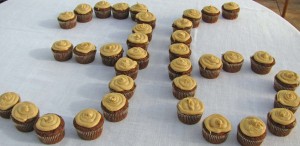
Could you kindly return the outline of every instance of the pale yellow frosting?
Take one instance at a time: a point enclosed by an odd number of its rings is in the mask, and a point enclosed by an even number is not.
[[[206,118],[205,117],[204,124],[207,130],[212,132],[217,133],[227,132],[231,131],[231,124],[229,120],[223,116],[219,114],[213,114],[211,115]]]
[[[92,43],[88,42],[84,42],[79,44],[75,47],[76,51],[83,53],[88,53],[92,51],[96,50],[95,44],[94,46]]]
[[[183,14],[185,16],[190,17],[188,18],[200,19],[202,16],[201,12],[197,11],[199,10],[193,9],[188,9],[184,11]]]
[[[270,111],[270,115],[273,121],[275,121],[277,123],[284,125],[288,125],[295,121],[295,117],[292,111],[289,110],[285,108],[275,108]]]
[[[75,8],[75,11],[79,14],[86,14],[92,11],[92,7],[88,4],[83,3],[83,4],[76,5],[78,6]]]
[[[277,96],[276,94],[277,100],[278,102],[284,105],[294,107],[298,107],[300,103],[300,99],[298,95],[297,96],[296,92],[288,90],[279,90],[281,91],[277,92]]]
[[[260,118],[252,116],[250,116],[245,118],[241,121],[239,126],[243,134],[245,134],[247,136],[252,137],[256,137],[260,136],[265,133],[266,129],[266,125],[265,124]]]
[[[264,51],[259,51],[255,53],[253,57],[254,57],[254,60],[260,63],[269,64],[271,64],[273,61],[274,60],[272,56],[271,55]]]
[[[101,118],[102,118],[100,113],[95,109],[90,108],[86,108],[88,109],[85,109],[81,111],[75,116],[75,120],[77,124],[83,127],[90,128],[94,127],[95,126],[100,122]]]
[[[187,115],[195,115],[202,114],[204,112],[204,108],[205,108],[202,102],[198,99],[194,97],[187,97],[183,99],[178,102],[177,107],[180,112]]]
[[[46,114],[41,117],[40,117],[36,123],[36,127],[38,130],[45,131],[50,131],[56,129],[58,126],[59,128],[60,122],[61,124],[61,119],[55,114]]]
[[[13,107],[12,112],[12,117],[18,121],[23,122],[24,122],[29,119],[36,117],[39,111],[38,107],[33,103],[25,101],[26,102],[22,102],[18,103]]]
[[[173,23],[175,25],[179,28],[183,28],[192,27],[193,26],[192,22],[188,19],[184,18],[178,18],[180,19],[176,19]]]
[[[129,5],[126,3],[118,3],[113,5],[113,9],[121,11],[123,11],[129,8]]]
[[[69,49],[72,45],[70,41],[66,40],[61,40],[54,42],[52,46],[52,49],[58,51],[65,51]]]
[[[280,72],[276,74],[276,77],[282,82],[286,84],[295,84],[299,85],[299,78],[298,74],[292,71],[286,70],[281,70]]]
[[[220,12],[216,7],[209,5],[211,6],[206,6],[203,8],[203,12],[204,11],[208,13],[212,13],[215,14]]]
[[[199,60],[199,62],[204,69],[208,68],[209,69],[217,69],[221,67],[222,65],[222,61],[217,57],[211,54],[205,54],[201,56]]]
[[[147,6],[143,4],[137,3],[136,4],[131,6],[130,9],[131,11],[140,12],[147,12],[148,10]]]
[[[115,67],[117,70],[123,71],[127,71],[136,67],[137,66],[137,62],[127,57],[123,57],[121,58],[116,62]]]
[[[151,25],[143,23],[141,24],[137,24],[133,27],[132,31],[133,29],[133,32],[137,33],[137,32],[145,34],[148,34],[152,33],[153,30],[152,29]]]
[[[74,12],[63,12],[59,14],[58,19],[60,20],[67,21],[73,19],[75,16]]]
[[[233,2],[230,2],[226,3],[223,5],[224,9],[229,10],[235,10],[239,8],[239,5],[237,3]]]
[[[111,80],[109,84],[109,88],[110,88],[116,91],[126,91],[131,90],[134,86],[135,83],[133,79],[130,77],[126,75],[120,75],[116,76]]]
[[[170,66],[174,71],[179,72],[184,72],[189,70],[192,66],[192,64],[190,60],[189,59],[178,57],[180,58],[177,58],[171,61]]]
[[[110,111],[117,111],[121,109],[121,108],[125,106],[126,102],[126,99],[124,95],[119,93],[109,93],[107,94],[103,97],[102,102],[103,106]]]
[[[100,53],[105,56],[114,56],[119,54],[123,49],[121,45],[122,44],[114,43],[110,43],[103,45],[100,49]]]
[[[175,54],[184,55],[185,55],[190,53],[190,49],[186,44],[182,43],[176,43],[169,46],[170,53],[171,52]]]
[[[0,96],[0,110],[6,110],[14,106],[20,99],[19,95],[13,92],[7,92],[1,95]]]
[[[148,53],[146,50],[140,47],[134,47],[130,48],[127,52],[127,54],[130,58],[137,59],[142,59],[146,57],[147,57]]]
[[[176,40],[180,42],[184,42],[190,39],[191,36],[190,35],[188,32],[181,30],[176,30],[176,31],[172,33],[172,37],[175,41]]]
[[[129,35],[127,40],[130,42],[139,44],[148,43],[148,36],[145,34],[137,32],[138,33],[133,33]]]
[[[98,9],[105,9],[110,7],[111,6],[109,2],[103,0],[98,2],[97,2],[94,7]]]
[[[174,79],[173,82],[175,85],[177,87],[183,90],[190,90],[194,89],[197,85],[197,83],[195,79],[187,75],[183,75],[181,76],[180,76]]]
[[[242,62],[244,58],[243,57],[240,53],[232,51],[228,51],[223,54],[224,60],[230,63],[238,63]]]
[[[140,13],[136,14],[136,19],[137,19],[141,21],[146,22],[155,21],[156,19],[155,15],[153,13],[149,12],[138,12]]]

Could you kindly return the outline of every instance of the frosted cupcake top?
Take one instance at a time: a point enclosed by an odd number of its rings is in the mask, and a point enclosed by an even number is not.
[[[65,51],[69,49],[72,45],[70,41],[66,40],[61,40],[54,42],[52,46],[52,49],[58,51]]]
[[[13,92],[7,92],[1,95],[0,96],[0,110],[6,110],[12,107],[18,103],[19,100],[20,102],[20,98],[18,94]]]
[[[283,108],[275,108],[271,110],[270,113],[269,113],[273,121],[282,125],[288,125],[290,124],[296,120],[294,115],[293,112],[287,109]]]
[[[260,136],[265,133],[266,129],[266,125],[265,124],[260,118],[252,116],[248,116],[250,117],[247,117],[243,119],[242,120],[239,125],[240,129],[244,135],[245,134],[247,136],[252,137],[256,137]]]
[[[121,11],[123,11],[129,8],[129,5],[126,3],[117,3],[112,6],[113,8],[113,9]]]
[[[127,40],[130,42],[140,44],[148,43],[148,36],[145,34],[137,32],[138,33],[133,33],[129,35]]]
[[[209,69],[219,69],[222,65],[222,61],[217,57],[211,54],[205,54],[201,56],[199,60],[199,62],[204,69],[208,68]]]
[[[175,85],[177,87],[182,90],[190,90],[194,89],[197,85],[197,83],[195,79],[187,75],[183,75],[181,76],[180,76],[174,79],[173,82]]]
[[[63,21],[67,21],[73,19],[75,16],[74,12],[63,12],[59,14],[58,19]]]
[[[152,33],[152,29],[151,25],[143,23],[141,24],[137,24],[132,28],[134,29],[132,29],[134,33],[140,32],[138,33],[148,34]]]
[[[215,14],[219,13],[220,11],[214,6],[210,6],[212,5],[208,6],[205,6],[203,9],[203,11],[208,13]]]
[[[102,117],[100,113],[96,110],[91,108],[86,108],[88,109],[85,109],[81,111],[75,116],[75,120],[77,124],[83,127],[90,128],[91,128],[97,125],[100,121]]]
[[[131,57],[129,58],[138,59],[142,59],[147,57],[148,53],[146,50],[140,47],[134,47],[130,48],[127,52],[127,56]]]
[[[180,42],[184,42],[190,39],[191,37],[189,33],[185,31],[181,30],[176,30],[176,31],[172,33],[172,37],[175,41],[176,40]]]
[[[122,53],[123,48],[122,48],[121,44],[117,43],[110,43],[103,45],[100,49],[100,53],[105,56],[113,56],[118,55],[121,51]]]
[[[76,52],[77,51],[83,53],[88,53],[92,51],[96,50],[95,44],[94,46],[92,43],[88,42],[84,42],[79,44],[75,47]]]
[[[181,18],[177,19],[172,23],[179,28],[183,28],[192,27],[193,26],[192,22],[188,19],[184,18]]]
[[[239,63],[243,61],[243,57],[240,53],[232,51],[228,51],[224,53],[223,56],[224,60],[230,63]]]
[[[286,70],[282,70],[280,71],[276,74],[276,77],[282,82],[286,84],[294,84],[299,85],[299,81],[300,82],[298,74],[292,71]]]
[[[148,10],[147,6],[143,4],[137,3],[136,4],[131,6],[130,9],[131,11],[140,12],[147,12]]]
[[[54,114],[48,113],[50,114],[46,114],[40,117],[36,123],[36,125],[35,123],[37,129],[43,131],[50,131],[55,129],[58,128],[61,122],[60,116],[59,118],[56,114]]]
[[[94,8],[101,9],[105,9],[110,7],[111,6],[109,2],[103,0],[98,2],[97,2],[94,7]]]
[[[121,109],[121,108],[125,106],[126,102],[126,99],[124,95],[119,93],[109,93],[107,94],[103,97],[102,102],[103,106],[110,111],[117,111]]]
[[[269,64],[273,63],[274,59],[273,58],[270,54],[264,51],[257,51],[253,56],[255,61],[260,62],[258,63]]]
[[[13,107],[12,112],[12,117],[18,121],[23,122],[27,121],[29,119],[36,117],[38,115],[39,111],[38,107],[33,103],[25,101],[26,102],[22,102],[18,103]]]
[[[133,69],[137,66],[137,62],[127,57],[123,57],[121,58],[116,62],[115,67],[117,70],[123,71],[127,71],[131,69]]]
[[[191,61],[189,59],[178,57],[180,58],[177,58],[171,61],[170,66],[174,71],[179,72],[184,72],[190,70],[192,66]]]
[[[135,83],[133,79],[130,77],[126,75],[120,75],[116,76],[111,80],[109,84],[109,88],[110,88],[116,91],[126,91],[131,90],[134,86]]]
[[[279,90],[281,91],[277,92],[276,97],[277,101],[283,105],[294,107],[298,107],[300,104],[300,99],[298,95],[297,96],[296,92],[288,90]]]
[[[228,2],[223,4],[224,9],[229,10],[235,10],[239,8],[239,5],[237,3],[233,2]]]
[[[188,9],[184,11],[183,14],[183,15],[187,17],[196,19],[200,19],[202,15],[201,12],[195,9]]]
[[[204,119],[204,124],[207,130],[212,132],[217,133],[227,132],[231,131],[231,124],[229,120],[223,116],[219,114],[213,114]]]
[[[183,99],[178,102],[177,107],[180,112],[187,115],[195,115],[202,114],[204,111],[204,106],[202,102],[198,99],[194,97],[187,97]]]
[[[191,52],[189,48],[186,44],[182,43],[176,43],[169,46],[170,53],[171,52],[175,54],[182,55],[190,54],[189,53]]]
[[[83,4],[76,5],[78,6],[75,8],[75,11],[79,14],[86,14],[92,11],[92,7],[88,4],[83,3]]]
[[[136,14],[136,19],[137,19],[144,22],[149,22],[157,20],[156,19],[155,15],[153,13],[149,12],[138,12],[140,13]]]

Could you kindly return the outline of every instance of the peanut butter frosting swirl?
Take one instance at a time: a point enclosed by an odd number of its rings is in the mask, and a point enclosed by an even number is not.
[[[95,109],[90,108],[86,108],[88,109],[85,109],[79,112],[75,117],[75,122],[79,125],[83,127],[90,128],[94,127],[95,126],[100,122],[101,118],[102,118],[100,113]]]
[[[224,60],[230,63],[238,63],[242,62],[244,58],[243,57],[240,53],[232,51],[228,51],[223,54]]]
[[[181,76],[180,76],[174,79],[173,82],[175,85],[177,87],[183,90],[190,90],[194,89],[197,85],[197,83],[195,79],[187,75],[183,75]]]
[[[115,76],[111,81],[110,80],[109,87],[112,89],[116,91],[126,91],[131,90],[134,86],[135,83],[133,79],[130,77],[126,75],[117,75],[119,76]]]
[[[97,2],[94,7],[99,9],[103,9],[108,8],[111,6],[109,2],[103,0],[98,2]]]
[[[217,57],[211,54],[205,54],[201,56],[199,60],[199,62],[204,69],[208,68],[209,69],[217,69],[221,67],[222,65],[222,61]]]
[[[175,54],[184,55],[185,55],[190,53],[190,49],[186,44],[182,43],[177,43],[170,45],[169,49],[170,51],[171,52]]]
[[[1,95],[0,96],[0,110],[6,110],[14,106],[20,99],[19,95],[17,93],[11,92],[7,92]]]
[[[88,42],[84,42],[79,44],[75,47],[76,51],[83,53],[88,53],[92,51],[96,50],[95,44],[94,46],[92,43]]]
[[[294,107],[298,107],[300,104],[300,99],[299,97],[296,93],[296,92],[288,90],[279,90],[281,91],[277,92],[277,96],[276,94],[277,100],[278,102],[284,105]]]
[[[79,14],[86,14],[92,11],[92,7],[88,4],[83,3],[83,4],[76,5],[78,6],[75,8],[75,11]]]
[[[216,14],[220,12],[215,6],[210,6],[212,5],[208,6],[206,6],[203,8],[203,12],[204,11],[208,13]]]
[[[264,51],[259,51],[255,53],[253,57],[254,57],[254,60],[260,63],[269,64],[271,64],[273,61],[274,60],[272,56],[268,53]]]
[[[170,66],[174,71],[179,72],[184,72],[189,70],[192,66],[192,64],[190,60],[189,59],[178,57],[180,58],[177,58],[171,61]]]
[[[204,124],[206,128],[206,129],[212,132],[217,133],[227,132],[231,131],[231,124],[229,120],[223,116],[219,114],[213,114],[204,119]]]
[[[103,97],[102,101],[103,107],[104,105],[106,109],[107,108],[110,111],[117,111],[123,107],[126,103],[126,99],[124,95],[119,93],[109,93],[107,94]]]
[[[191,36],[190,35],[188,32],[181,30],[176,30],[176,31],[172,33],[172,37],[175,41],[176,40],[180,42],[184,42],[190,39]]]
[[[147,57],[148,53],[146,50],[140,47],[134,47],[130,48],[127,52],[127,54],[130,58],[137,59],[142,59]]]
[[[103,45],[100,49],[100,53],[105,56],[114,56],[119,54],[123,49],[121,45],[122,44],[116,43],[110,43]]]
[[[121,11],[123,11],[129,8],[129,5],[126,3],[118,3],[113,5],[113,9]]]
[[[133,33],[128,36],[128,41],[130,42],[139,44],[148,43],[148,36],[145,34],[137,32],[138,33]]]
[[[226,3],[223,5],[224,9],[229,10],[235,10],[239,8],[239,5],[237,3],[233,2],[230,2]]]
[[[55,114],[48,113],[50,114],[46,114],[39,118],[37,122],[36,123],[36,127],[38,130],[45,131],[50,131],[56,129],[58,126],[59,128],[60,122],[61,124],[61,119]]]
[[[280,71],[280,72],[276,74],[276,77],[282,82],[286,84],[295,84],[299,85],[299,81],[300,82],[298,74],[292,71],[287,70],[284,70]]]
[[[146,22],[155,21],[156,19],[155,15],[153,13],[149,12],[140,12],[136,15],[136,19],[140,20],[141,21]]]
[[[184,18],[178,18],[180,19],[176,19],[173,23],[175,25],[180,28],[184,28],[191,27],[193,26],[192,22],[188,19]]]
[[[266,130],[266,126],[265,124],[260,118],[252,116],[250,116],[245,118],[241,121],[239,126],[243,134],[247,135],[245,136],[253,137],[257,137],[262,135]]]
[[[33,103],[25,101],[26,102],[22,102],[18,103],[13,107],[12,112],[12,117],[18,121],[23,122],[24,122],[29,119],[36,117],[39,111],[38,107]]]
[[[137,66],[137,62],[127,57],[122,57],[124,58],[121,58],[116,62],[115,67],[117,70],[123,71],[127,71],[131,69],[133,69]]]
[[[138,24],[134,26],[132,30],[133,30],[133,32],[137,33],[137,32],[145,34],[149,34],[152,33],[153,30],[152,29],[151,25],[143,23],[142,24]]]
[[[59,14],[58,19],[61,20],[65,21],[73,19],[75,16],[74,12],[63,12]]]
[[[271,110],[270,113],[272,120],[276,122],[277,123],[284,125],[288,125],[295,121],[295,117],[292,111],[289,110],[284,108],[275,108]]]
[[[199,10],[193,9],[188,9],[184,11],[183,14],[185,16],[190,17],[188,18],[200,19],[202,16],[201,12],[197,11]]]
[[[178,102],[177,107],[180,112],[187,115],[195,115],[202,114],[204,111],[204,106],[202,102],[198,99],[194,97],[187,97],[183,99]]]
[[[54,42],[52,46],[52,49],[58,51],[65,51],[69,49],[72,45],[70,41],[66,40],[61,40]]]
[[[143,4],[137,3],[136,4],[131,6],[130,9],[131,11],[140,12],[147,12],[148,10],[147,6]]]

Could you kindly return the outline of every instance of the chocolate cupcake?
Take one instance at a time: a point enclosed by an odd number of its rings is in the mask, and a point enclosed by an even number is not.
[[[142,23],[149,24],[152,28],[153,29],[154,29],[156,24],[156,18],[154,14],[150,12],[140,12],[134,17],[137,19],[135,19],[138,24],[144,24]]]
[[[26,102],[21,102],[16,104],[13,108],[11,114],[12,121],[14,122],[17,129],[22,132],[30,132],[34,130],[34,128],[33,128],[36,121],[39,117],[39,110],[37,106],[33,103],[25,101]]]
[[[132,33],[134,34],[130,34],[127,39],[126,44],[127,42],[128,49],[132,48],[133,47],[140,47],[146,50],[147,50],[149,43],[148,36],[146,34],[140,33]]]
[[[238,4],[234,2],[226,2],[228,3],[224,3],[222,6],[222,16],[226,19],[233,20],[231,19],[236,19],[238,16],[238,14],[240,10],[240,8]]]
[[[296,119],[292,111],[289,110],[284,108],[274,108],[268,113],[267,120],[267,124],[269,131],[273,134],[277,136],[281,136],[281,137],[289,135],[289,134],[296,125]]]
[[[177,58],[171,61],[171,62],[168,67],[169,72],[169,76],[170,80],[174,80],[173,79],[182,75],[190,75],[192,71],[192,64],[190,60],[189,59],[178,57],[180,58]]]
[[[103,98],[101,102],[101,107],[104,113],[104,117],[107,118],[105,119],[111,122],[118,122],[126,118],[126,117],[128,113],[128,108],[129,104],[128,101],[123,94],[117,93],[107,93]]]
[[[192,38],[189,33],[183,30],[176,30],[176,31],[172,33],[170,40],[171,40],[171,44],[178,43],[183,43],[187,45],[189,48],[192,41]]]
[[[54,114],[48,113],[50,114],[46,114],[40,117],[34,125],[34,129],[36,133],[38,138],[42,143],[47,144],[54,144],[59,142],[63,139],[65,135],[65,131],[64,126],[65,128],[65,123],[62,117],[56,114]]]
[[[124,95],[127,99],[128,100],[133,96],[135,91],[136,85],[133,79],[130,77],[126,75],[117,75],[119,76],[115,76],[109,83],[109,88],[110,92],[120,93]]]
[[[60,61],[66,61],[71,59],[72,57],[73,51],[72,53],[73,49],[73,46],[71,42],[67,40],[61,40],[54,42],[51,48],[53,55],[55,59],[55,60]]]
[[[137,62],[127,57],[122,57],[124,58],[120,58],[116,63],[114,67],[116,72],[116,75],[123,75],[121,74],[129,76],[133,79],[135,80],[137,78],[139,67]]]
[[[182,17],[190,20],[193,24],[193,28],[195,28],[199,26],[200,25],[200,21],[202,17],[201,11],[200,13],[198,10],[194,9],[188,9],[184,11]]]
[[[195,96],[195,92],[197,87],[197,83],[195,79],[187,75],[183,75],[178,77],[177,77],[173,80],[172,85],[173,89],[173,93],[174,97],[175,97],[180,100],[186,97],[193,97]]]
[[[252,71],[258,74],[268,74],[273,66],[275,65],[275,60],[271,55],[266,52],[262,51],[260,51],[256,52],[250,59],[251,59],[251,67]]]
[[[180,58],[185,58],[189,59],[192,51],[190,49],[186,44],[182,43],[176,43],[169,46],[169,60],[171,61],[177,58],[182,57]]]
[[[221,60],[217,57],[211,54],[205,54],[201,56],[198,62],[201,76],[208,79],[213,79],[218,77],[223,66],[223,64]]]
[[[234,73],[239,72],[243,64],[244,60],[243,56],[240,53],[232,51],[229,51],[225,52],[222,56],[223,70],[227,72]]]
[[[150,56],[148,52],[144,49],[140,47],[132,47],[134,48],[130,48],[127,52],[127,57],[137,62],[139,67],[139,70],[141,70],[147,67],[149,62],[149,56]]]
[[[213,23],[217,22],[218,18],[220,14],[220,12],[216,7],[209,5],[211,6],[206,6],[202,9],[201,13],[202,11],[202,20],[207,23]]]
[[[98,2],[97,2],[94,7],[95,14],[97,18],[103,19],[108,18],[111,16],[111,6],[109,2],[103,0]]]
[[[114,66],[117,61],[122,57],[123,57],[123,52],[124,52],[122,47],[121,44],[117,43],[110,43],[103,45],[100,49],[100,55],[102,59],[103,64],[109,66]]]
[[[129,14],[129,9],[130,9],[128,4],[126,3],[117,3],[113,5],[112,8],[113,17],[117,19],[124,19],[128,18]]]
[[[189,19],[183,18],[178,18],[180,19],[176,19],[173,23],[172,25],[173,29],[173,33],[174,32],[177,30],[183,30],[189,33],[191,33],[192,27],[193,29],[193,24]]]
[[[144,24],[144,23],[142,24],[136,24],[132,29],[132,33],[140,33],[144,34],[148,36],[148,41],[150,42],[152,39],[152,34],[153,30],[151,26],[148,24]]]
[[[76,26],[77,18],[77,17],[74,12],[62,12],[64,13],[60,13],[57,19],[61,28],[64,29],[70,29],[75,27]]]
[[[77,16],[77,21],[83,23],[85,23],[91,21],[93,16],[93,11],[92,7],[88,4],[83,4],[85,3],[81,4],[77,5],[77,6],[74,11],[74,12]]]
[[[242,145],[245,146],[260,146],[266,136],[267,132],[265,123],[259,118],[257,117],[250,116],[241,120],[241,121],[238,126],[237,137],[238,142]]]
[[[135,17],[136,15],[137,14],[140,12],[148,12],[148,9],[146,5],[138,3],[136,3],[136,4],[131,6],[129,11],[130,11],[131,18],[133,21],[137,21],[135,19],[137,18]]]
[[[223,116],[219,114],[213,114],[204,119],[204,121],[202,125],[202,133],[205,140],[211,143],[215,144],[219,144],[225,142],[231,130],[231,124],[229,120]]]
[[[280,90],[275,96],[274,104],[274,108],[284,108],[288,109],[294,113],[295,113],[300,105],[300,99],[298,95],[297,96],[296,92],[288,90]]]
[[[178,102],[177,107],[177,114],[178,118],[182,123],[190,125],[198,123],[200,120],[204,111],[204,107],[205,108],[203,104],[198,98],[192,97],[186,97]]]
[[[12,110],[15,105],[21,101],[20,97],[17,93],[11,92],[7,92],[0,95],[0,116],[4,118],[9,119],[11,115]]]
[[[276,91],[285,90],[290,90],[294,91],[298,87],[300,83],[300,79],[297,73],[293,72],[294,71],[285,70],[281,70],[275,75],[274,82],[274,86],[273,86]]]
[[[93,62],[95,58],[96,50],[96,46],[89,42],[84,42],[79,44],[74,48],[73,53],[74,51],[76,61],[81,64],[87,64]]]
[[[82,110],[74,117],[73,121],[73,125],[75,128],[79,137],[84,140],[93,140],[101,136],[101,134],[103,130],[104,118],[103,116],[100,112],[95,109],[89,108]]]

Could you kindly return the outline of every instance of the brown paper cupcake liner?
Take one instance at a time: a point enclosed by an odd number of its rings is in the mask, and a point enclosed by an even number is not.
[[[69,51],[63,52],[53,52],[53,53],[55,60],[60,61],[66,61],[71,59],[73,55],[72,49],[67,50]]]
[[[148,58],[144,60],[141,60],[137,61],[139,65],[139,70],[145,69],[148,65],[149,61],[149,58]]]
[[[202,69],[200,66],[200,73],[202,77],[209,79],[213,79],[218,77],[221,71],[221,69],[213,70]]]
[[[17,121],[13,118],[11,119],[15,122],[15,126],[17,129],[18,130],[22,132],[30,132],[34,130],[34,128],[33,128],[36,121],[39,117],[38,115],[37,117],[35,117],[32,121],[23,123],[21,123]]]
[[[112,9],[113,17],[116,19],[122,20],[123,19],[127,19],[129,15],[129,9],[122,12],[114,11],[116,10]]]
[[[96,17],[102,19],[109,18],[111,15],[111,9],[107,10],[103,10],[97,11],[99,10],[94,10]]]
[[[246,138],[241,134],[239,130],[238,129],[237,135],[237,139],[240,144],[244,146],[260,146],[264,139],[258,140],[250,140]]]
[[[267,125],[267,126],[270,132],[275,135],[278,136],[282,137],[286,136],[290,133],[292,129],[285,129],[277,126],[273,124],[272,123],[269,119],[269,118],[268,116]]]
[[[101,128],[91,131],[86,131],[88,132],[78,130],[78,129],[76,130],[78,135],[81,139],[88,140],[93,140],[99,137],[100,137],[100,136],[102,132],[103,127],[99,127]]]
[[[109,113],[104,110],[103,111],[105,119],[111,122],[118,122],[126,118],[128,113],[128,108],[123,111],[119,113]]]
[[[182,75],[189,75],[190,77],[191,73],[185,74],[177,74],[173,72],[169,71],[169,76],[170,80],[174,80],[173,79]]]
[[[274,80],[274,85],[273,86],[274,88],[277,92],[281,90],[288,90],[295,91],[297,87],[286,87],[282,85],[275,79]]]
[[[70,29],[75,27],[77,23],[77,18],[75,15],[76,18],[72,20],[68,21],[59,21],[59,24],[62,29]]]
[[[78,63],[83,64],[88,64],[94,61],[95,57],[95,54],[96,52],[92,53],[88,53],[87,55],[82,55],[84,56],[76,55],[75,53],[75,58]]]
[[[174,97],[175,97],[180,100],[186,97],[194,97],[195,93],[195,90],[191,91],[177,91],[177,90],[173,88],[173,93]]]
[[[277,101],[276,100],[275,98],[274,104],[274,108],[285,108],[293,112],[294,113],[297,111],[298,107],[294,107],[288,106],[282,104]]]
[[[240,70],[242,66],[243,62],[239,63],[231,64],[226,61],[222,58],[223,66],[223,70],[230,73],[235,73],[239,71],[240,71]]]
[[[197,115],[186,115],[182,113],[179,111],[177,111],[178,118],[182,123],[190,125],[195,124],[199,122],[202,116],[201,114]]]
[[[253,71],[258,74],[263,74],[261,75],[268,74],[269,73],[272,67],[273,66],[263,66],[257,63],[251,59],[251,67],[252,71]]]
[[[85,23],[91,21],[93,16],[92,13],[92,11],[86,14],[77,14],[77,21],[81,23]]]
[[[217,22],[219,15],[214,16],[210,16],[203,13],[202,14],[202,20],[207,23],[213,23]]]
[[[204,138],[209,142],[215,144],[219,144],[224,142],[224,140],[225,142],[228,136],[228,133],[223,135],[213,135],[209,133],[204,129],[202,129],[202,133]]]
[[[46,144],[54,144],[59,142],[63,139],[65,135],[65,131],[64,130],[61,132],[56,134],[56,135],[44,137],[37,134],[38,139],[43,143]]]
[[[232,20],[237,18],[238,17],[238,13],[234,13],[226,11],[223,10],[222,12],[222,16],[226,19]]]
[[[130,76],[134,81],[137,77],[138,73],[138,69],[132,72],[128,73],[126,73],[126,74],[122,72],[116,71],[116,76],[119,75],[125,75]]]
[[[0,115],[2,118],[9,119],[11,115],[12,108],[11,108],[7,110],[0,110]]]
[[[122,58],[123,54],[123,50],[121,53],[116,56],[112,57],[108,57],[101,55],[102,61],[103,64],[109,66],[114,66],[117,61],[121,58]]]

